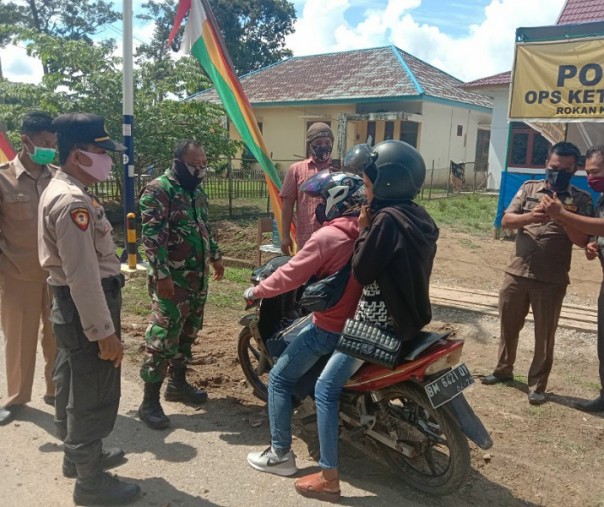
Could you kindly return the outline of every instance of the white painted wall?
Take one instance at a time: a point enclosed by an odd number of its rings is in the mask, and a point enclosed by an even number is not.
[[[448,177],[448,170],[450,161],[459,162],[474,162],[475,157],[478,127],[486,129],[490,123],[491,114],[438,103],[425,102],[422,109],[423,122],[419,150],[424,158],[429,172],[435,167],[433,184],[445,184]],[[462,136],[457,135],[459,124],[462,129]],[[468,166],[467,171],[473,171],[473,166]],[[466,177],[472,176],[467,172]]]
[[[491,114],[438,103],[424,102],[422,106],[418,148],[425,160],[429,172],[433,161],[435,169],[433,184],[446,185],[450,160],[457,162],[474,162],[478,127],[485,128],[490,124]],[[304,157],[306,127],[307,121],[330,121],[336,138],[333,153],[336,157],[338,152],[337,139],[338,120],[341,113],[357,113],[354,103],[349,105],[315,106],[291,106],[255,107],[254,111],[257,121],[263,123],[263,135],[269,154],[283,172],[292,163]],[[356,122],[348,122],[347,143],[348,148],[359,142]],[[383,135],[384,122],[377,122],[382,132],[377,132],[376,139],[381,139]],[[231,123],[231,136],[235,139],[240,139]],[[457,135],[457,125],[462,125],[462,136]]]
[[[499,190],[501,181],[501,176],[504,171],[507,153],[509,127],[508,114],[509,86],[499,88],[483,92],[494,99],[489,152],[489,171],[490,175],[488,181],[487,186],[489,190]]]
[[[333,153],[336,157],[338,152],[337,130],[340,113],[355,113],[355,105],[335,105],[333,106],[291,106],[257,107],[253,109],[257,121],[263,124],[263,137],[271,158],[276,162],[282,171],[286,170],[291,164],[304,158],[306,145],[305,139],[306,135],[306,126],[308,121],[330,121],[335,138]],[[230,134],[232,139],[240,139],[231,122]],[[355,132],[349,132],[348,142],[354,144],[354,138]]]

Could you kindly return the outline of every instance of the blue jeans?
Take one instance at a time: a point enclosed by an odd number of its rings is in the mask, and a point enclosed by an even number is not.
[[[324,469],[338,469],[338,456],[339,420],[338,416],[339,400],[342,389],[348,380],[363,364],[361,360],[340,352],[335,352],[331,357],[320,375],[315,388],[315,397],[321,458],[318,465]]]
[[[284,453],[290,450],[292,441],[291,423],[292,409],[292,388],[296,383],[321,357],[332,353],[336,346],[339,338],[339,334],[326,331],[311,323],[302,329],[296,338],[289,344],[272,369],[269,376],[268,393],[268,407],[271,435],[271,443],[273,448],[280,453]]]

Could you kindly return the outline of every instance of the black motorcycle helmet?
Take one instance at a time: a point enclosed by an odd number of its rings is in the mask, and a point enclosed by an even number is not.
[[[344,170],[357,173],[364,172],[373,184],[373,193],[376,198],[383,201],[397,201],[413,199],[420,191],[425,179],[426,171],[424,160],[417,150],[405,142],[393,140],[389,140],[377,144],[372,150],[366,145],[358,145],[352,148],[346,155],[344,159]]]

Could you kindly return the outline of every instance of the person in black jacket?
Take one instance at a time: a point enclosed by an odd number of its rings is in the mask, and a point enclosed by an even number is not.
[[[438,228],[425,209],[413,202],[425,179],[425,165],[421,156],[412,146],[400,141],[384,141],[371,149],[366,145],[358,145],[349,152],[343,162],[347,172],[362,172],[369,206],[363,207],[359,218],[360,233],[352,259],[352,274],[364,288],[354,319],[380,326],[405,341],[410,340],[432,319],[429,295],[429,282],[439,233]],[[363,361],[336,351],[330,359],[316,384],[315,393],[321,454],[319,465],[322,471],[296,480],[295,490],[303,496],[335,502],[339,500],[340,494],[338,468],[338,402],[343,386],[354,372],[362,365]]]

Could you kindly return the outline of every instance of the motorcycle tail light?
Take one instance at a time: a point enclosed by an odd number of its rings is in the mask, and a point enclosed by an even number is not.
[[[452,367],[458,363],[461,357],[462,353],[462,347],[454,350],[448,354],[438,359],[429,365],[425,370],[425,375],[432,375],[437,373],[441,371]]]

